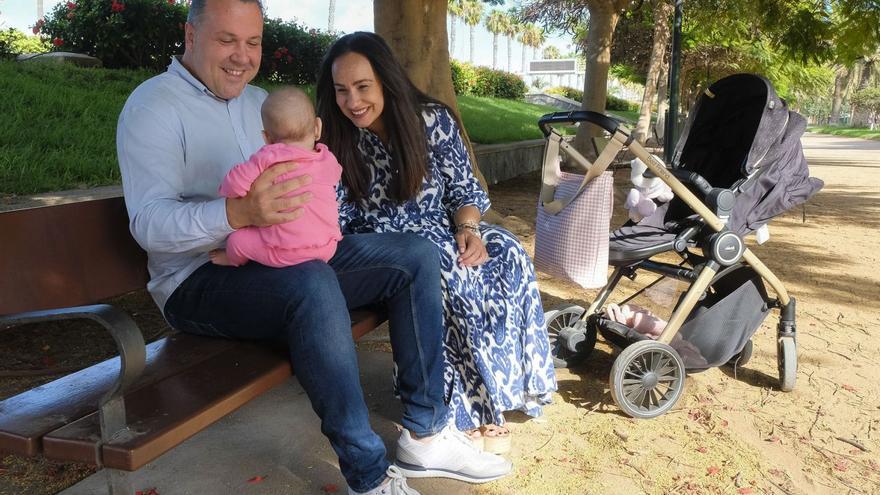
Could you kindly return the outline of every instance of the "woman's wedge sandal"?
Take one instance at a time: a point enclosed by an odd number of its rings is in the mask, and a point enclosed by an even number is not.
[[[480,426],[483,442],[483,451],[497,454],[503,454],[508,453],[511,449],[511,435],[509,429],[505,427],[492,424]]]
[[[472,444],[479,449],[482,450],[484,449],[485,441],[484,436],[480,428],[476,428],[471,430],[465,430],[461,433],[463,433],[470,439]]]

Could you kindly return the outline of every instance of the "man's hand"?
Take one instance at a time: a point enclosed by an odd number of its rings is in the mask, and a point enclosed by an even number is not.
[[[482,240],[478,235],[467,229],[462,229],[454,235],[459,253],[458,262],[461,267],[478,266],[482,264],[488,260],[488,253]]]
[[[227,219],[231,227],[237,229],[250,226],[262,227],[291,221],[301,216],[303,212],[301,207],[312,199],[312,193],[305,192],[286,197],[289,193],[301,188],[311,182],[311,176],[305,175],[293,178],[274,184],[275,180],[280,176],[296,170],[297,164],[293,162],[287,162],[274,165],[262,173],[253,183],[247,195],[241,198],[228,198],[226,202]]]

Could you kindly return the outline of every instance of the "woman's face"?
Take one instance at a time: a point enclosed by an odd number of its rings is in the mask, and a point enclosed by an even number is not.
[[[364,56],[355,52],[349,52],[334,59],[331,69],[337,104],[344,115],[350,119],[357,128],[366,128],[377,134],[381,139],[385,140],[384,126],[381,118],[384,107],[384,99],[382,83],[376,75],[369,60]]]

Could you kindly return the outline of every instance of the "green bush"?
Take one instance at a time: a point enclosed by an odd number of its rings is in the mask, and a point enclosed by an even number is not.
[[[583,102],[583,92],[577,89],[565,86],[558,86],[546,89],[544,92],[548,94],[554,94],[562,96],[578,102]]]
[[[5,31],[0,31],[0,59],[10,59],[20,54],[27,53],[41,53],[49,51],[50,47],[48,43],[35,36],[29,36],[13,28],[10,28]]]
[[[78,0],[58,4],[44,20],[38,21],[36,29],[51,42],[55,49],[87,54],[99,58],[106,68],[146,68],[160,70],[168,66],[171,55],[183,53],[184,27],[187,14],[187,6],[174,0]]]
[[[504,71],[495,70],[485,67],[475,67],[470,64],[451,61],[452,76],[454,89],[457,95],[464,95],[486,97],[492,97],[518,100],[523,98],[528,88],[520,77]]]
[[[277,19],[267,19],[264,25],[263,40],[263,58],[260,69],[260,76],[273,82],[302,85],[315,83],[322,58],[336,38],[336,36],[313,29],[307,29],[294,22],[288,22]]]
[[[625,111],[639,111],[639,105],[617,97],[613,95],[608,95],[606,103],[606,110]]]
[[[606,100],[606,110],[625,111],[639,111],[639,105],[609,94]],[[546,89],[545,92],[549,94],[557,94],[579,102],[583,102],[583,91],[574,88],[561,86]]]

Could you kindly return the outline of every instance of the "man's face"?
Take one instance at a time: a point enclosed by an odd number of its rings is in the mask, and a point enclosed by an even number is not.
[[[197,25],[186,24],[183,65],[218,97],[228,99],[239,96],[247,84],[255,77],[261,61],[263,21],[258,3],[244,3],[239,0],[209,0]]]

